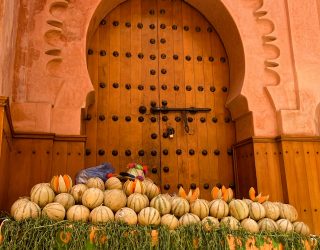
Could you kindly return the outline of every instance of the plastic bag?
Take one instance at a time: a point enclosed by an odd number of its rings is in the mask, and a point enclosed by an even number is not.
[[[101,179],[105,182],[107,178],[107,174],[114,173],[115,171],[111,164],[112,163],[102,163],[102,165],[97,166],[85,169],[82,170],[77,173],[76,178],[76,184],[86,184],[89,178],[95,177],[99,177]]]

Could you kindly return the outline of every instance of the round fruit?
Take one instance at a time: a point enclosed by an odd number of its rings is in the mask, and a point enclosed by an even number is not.
[[[101,190],[102,191],[106,190],[105,189],[105,186],[103,180],[98,177],[92,177],[94,178],[89,178],[86,184],[88,188],[97,188]]]
[[[249,209],[247,204],[242,200],[236,199],[237,200],[233,200],[229,203],[229,207],[230,215],[232,216],[238,220],[242,220],[248,217],[249,213]]]
[[[70,176],[68,175],[62,175],[64,176],[58,175],[60,176],[55,176],[51,179],[50,186],[53,190],[54,192],[58,194],[59,193],[66,193],[70,192],[70,191],[72,187],[72,180]]]
[[[140,225],[159,225],[161,220],[161,218],[160,214],[157,209],[156,209],[152,207],[146,207],[139,212],[138,217],[138,221]]]
[[[250,199],[242,199],[249,207],[249,203],[250,205],[253,201]]]
[[[203,199],[198,199],[196,200],[190,204],[190,212],[198,216],[201,220],[209,215],[209,207],[207,201]]]
[[[84,184],[76,184],[76,185],[72,187],[71,192],[71,194],[74,198],[76,203],[78,204],[82,204],[82,199],[83,193],[89,188]]]
[[[251,218],[256,221],[258,221],[263,218],[265,217],[266,213],[264,206],[262,205],[258,202],[252,202],[249,206],[249,212],[250,218]]]
[[[280,214],[280,210],[278,205],[272,202],[268,201],[267,201],[262,204],[265,209],[266,213],[266,215],[265,217],[269,218],[275,221],[279,218]]]
[[[84,193],[82,199],[82,204],[90,209],[93,209],[99,206],[103,203],[104,198],[104,194],[103,193],[100,189],[96,188],[88,188]]]
[[[121,221],[126,223],[130,225],[134,225],[137,224],[137,216],[135,212],[130,208],[124,207],[122,208],[116,212],[115,216],[115,220],[117,221]]]
[[[240,224],[238,220],[235,218],[231,216],[227,216],[229,217],[225,217],[220,221],[220,225],[223,225],[228,227],[233,230],[237,230],[238,229]]]
[[[252,233],[260,232],[259,231],[259,226],[256,221],[250,218],[247,218],[242,221],[241,222],[241,227],[242,227],[248,231]]]
[[[309,228],[305,223],[301,222],[295,222],[293,223],[294,229],[295,232],[305,236],[309,236],[310,234],[310,230]]]
[[[59,221],[64,220],[66,212],[64,206],[57,202],[53,202],[55,203],[50,203],[45,206],[42,211],[42,216],[45,216],[53,220],[55,220]]]
[[[125,194],[122,190],[116,189],[112,189],[114,190],[109,190],[105,191],[104,196],[104,205],[108,207],[114,212],[115,212],[122,208],[126,206],[127,200],[127,198]]]
[[[110,177],[105,183],[105,188],[108,190],[114,189],[118,189],[122,190],[122,184],[120,180],[116,177]]]
[[[11,215],[14,216],[15,211],[17,208],[18,207],[24,203],[30,201],[30,198],[28,197],[21,197],[12,204],[10,212]]]
[[[150,200],[154,198],[155,197],[160,194],[160,191],[158,186],[153,183],[150,182],[145,180],[144,182],[145,182],[146,189],[145,193]]]
[[[128,180],[124,183],[123,188],[124,191],[127,196],[131,195],[133,193],[138,193],[145,194],[146,187],[144,182],[141,181],[137,179],[133,180],[135,181]]]
[[[286,233],[294,231],[294,227],[292,223],[289,220],[285,219],[280,219],[276,222],[278,226],[278,229],[282,232]]]
[[[296,209],[292,205],[288,204],[286,204],[278,203],[278,204],[280,211],[280,218],[282,219],[286,219],[290,221],[291,222],[295,222],[298,218],[298,213]]]
[[[52,189],[47,185],[40,185],[38,186],[33,188],[30,197],[31,195],[31,201],[34,202],[40,206],[40,208],[42,208],[49,203],[53,202],[55,195]]]
[[[218,219],[211,216],[209,216],[202,219],[202,224],[205,231],[210,231],[215,228],[218,228],[220,223]]]
[[[212,201],[209,203],[209,209],[210,215],[216,218],[221,219],[227,216],[229,212],[229,208],[227,203],[221,199],[217,199]]]
[[[187,200],[180,197],[175,197],[177,198],[172,199],[171,208],[171,213],[175,215],[175,216],[179,218],[180,217],[189,212],[190,208],[189,202]]]
[[[75,205],[71,207],[70,207],[67,212],[67,219],[71,221],[78,221],[87,222],[89,218],[90,212],[88,208],[82,205]]]
[[[278,230],[278,226],[277,223],[272,220],[268,218],[263,218],[265,219],[261,219],[258,223],[260,232],[261,231],[274,231]]]
[[[196,215],[191,213],[187,213],[183,215],[179,220],[179,226],[183,226],[193,224],[200,222],[200,218]]]
[[[153,207],[159,211],[161,215],[168,214],[170,213],[171,209],[171,204],[169,200],[167,199],[165,195],[159,194],[151,200],[150,205],[152,207]]]
[[[113,221],[114,219],[114,215],[111,209],[105,206],[99,206],[95,208],[91,211],[91,212],[89,216],[89,220],[93,223],[105,223],[109,221]]]
[[[139,193],[134,193],[130,195],[127,200],[127,207],[128,207],[132,209],[137,213],[139,213],[141,210],[149,205],[149,201],[147,197]]]
[[[45,185],[50,187],[50,183],[39,183],[35,185],[34,185],[31,190],[30,193],[32,193],[34,189],[36,189],[40,186],[41,186]]]
[[[72,206],[75,205],[75,201],[72,195],[67,193],[62,193],[58,194],[54,199],[54,202],[58,202],[59,203],[64,207],[66,211]]]
[[[161,217],[161,225],[165,225],[168,226],[169,230],[173,230],[177,228],[179,224],[179,221],[178,220],[174,215],[170,214],[166,214]]]
[[[20,202],[16,208],[13,216],[15,220],[19,221],[22,220],[30,218],[37,218],[40,216],[41,212],[41,210],[39,206],[35,203],[31,201],[27,201],[25,202]]]

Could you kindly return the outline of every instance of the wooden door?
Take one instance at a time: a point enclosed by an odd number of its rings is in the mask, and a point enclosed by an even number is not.
[[[176,194],[178,184],[188,190],[190,186],[200,186],[202,197],[208,198],[211,188],[218,183],[228,186],[233,183],[232,153],[231,148],[235,138],[234,126],[225,105],[229,87],[229,68],[226,53],[219,37],[208,21],[196,10],[181,0],[130,0],[121,4],[108,14],[101,22],[89,44],[88,57],[88,68],[96,93],[96,103],[89,108],[86,125],[87,143],[87,167],[110,161],[117,171],[123,171],[129,162],[140,162],[149,165],[150,177],[165,191]],[[210,108],[211,112],[199,112],[195,113],[185,112],[151,112],[151,106],[173,108]],[[174,130],[173,136],[168,135]]]

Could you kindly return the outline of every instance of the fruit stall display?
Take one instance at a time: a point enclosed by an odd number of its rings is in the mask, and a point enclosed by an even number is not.
[[[177,195],[161,194],[159,188],[150,179],[145,177],[141,172],[130,170],[129,178],[124,181],[113,175],[105,181],[97,177],[92,177],[84,184],[73,185],[72,180],[68,175],[54,176],[50,183],[39,183],[32,187],[29,197],[19,198],[11,207],[10,215],[3,213],[1,217],[0,236],[0,249],[153,249],[256,249],[260,248],[269,249],[273,248],[286,249],[320,249],[320,239],[314,235],[310,235],[309,227],[298,219],[298,212],[292,205],[268,201],[268,196],[257,195],[253,187],[249,191],[249,199],[234,199],[232,189],[214,187],[211,192],[212,200],[208,201],[200,198],[199,188],[186,192],[181,186]]]

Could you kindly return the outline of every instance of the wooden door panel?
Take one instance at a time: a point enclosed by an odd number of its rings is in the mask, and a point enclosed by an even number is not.
[[[193,8],[181,0],[173,1],[151,0],[129,0],[118,6],[104,18],[104,24],[99,26],[95,36],[91,40],[90,45],[95,51],[92,57],[88,56],[88,68],[97,93],[96,103],[89,110],[94,116],[94,122],[88,120],[86,129],[88,136],[87,147],[92,147],[92,153],[87,162],[92,163],[95,159],[92,154],[96,156],[96,165],[106,160],[115,166],[117,172],[124,170],[129,162],[140,162],[149,165],[150,176],[165,192],[176,193],[178,184],[189,190],[191,184],[201,188],[202,198],[209,198],[211,188],[219,182],[227,186],[233,182],[232,152],[228,151],[234,142],[234,126],[230,119],[230,115],[225,106],[229,85],[229,68],[225,51],[218,35],[205,18]],[[150,113],[151,104],[156,106],[212,108],[209,113],[183,114],[178,112],[158,113]],[[96,50],[100,51],[104,49],[108,51],[105,56],[97,55]],[[166,135],[169,127],[175,132],[172,138]],[[100,87],[101,82],[105,83],[105,88]],[[147,111],[142,113],[142,107]],[[96,127],[97,132],[91,132]],[[185,130],[188,125],[189,131]]]

